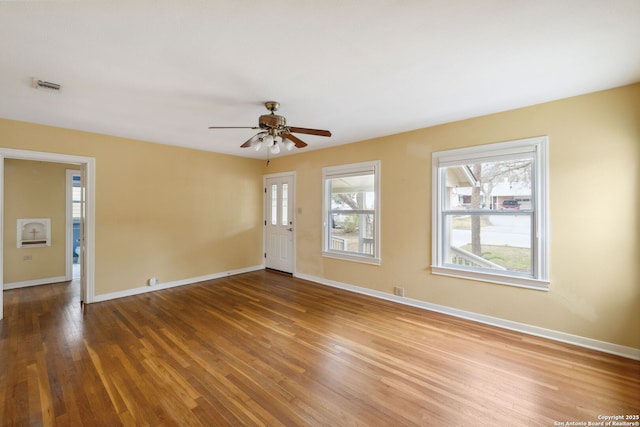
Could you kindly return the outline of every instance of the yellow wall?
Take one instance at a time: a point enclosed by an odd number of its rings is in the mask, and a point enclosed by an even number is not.
[[[5,160],[4,212],[4,249],[3,253],[4,273],[4,283],[10,283],[60,277],[65,276],[66,210],[66,169],[78,169],[78,166],[56,163],[50,163],[9,159]],[[17,218],[51,218],[51,246],[28,248],[30,247],[16,248]]]
[[[262,174],[296,171],[296,246],[296,272],[390,293],[395,285],[404,287],[406,297],[640,349],[640,176],[640,83],[635,85],[357,143],[276,158],[265,168],[263,162],[101,135],[4,120],[0,120],[0,146],[96,157],[96,295],[143,286],[148,278],[155,276],[166,282],[262,264]],[[435,151],[536,136],[550,136],[551,288],[545,292],[432,275],[430,271],[431,253],[431,153]],[[374,266],[321,257],[321,173],[322,167],[381,159],[382,241],[382,265]]]
[[[262,206],[261,177],[263,163],[259,161],[102,135],[0,119],[0,147],[96,157],[96,267],[96,296],[144,286],[149,278],[158,277],[162,283],[255,266],[262,264]]]
[[[265,174],[296,170],[297,246],[296,272],[389,293],[397,286],[405,287],[405,296],[423,301],[640,349],[640,176],[640,84],[625,87],[338,147],[273,159]],[[548,134],[550,143],[551,285],[547,292],[431,275],[431,155],[433,151],[518,139]],[[374,266],[322,257],[321,171],[322,167],[381,159],[381,266]]]

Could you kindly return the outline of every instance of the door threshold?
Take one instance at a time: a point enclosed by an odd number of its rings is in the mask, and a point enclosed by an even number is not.
[[[286,275],[291,276],[293,276],[293,273],[275,269],[273,268],[265,267],[265,270],[272,272]]]

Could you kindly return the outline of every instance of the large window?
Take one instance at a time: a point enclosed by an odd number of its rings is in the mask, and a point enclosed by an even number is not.
[[[323,168],[323,201],[324,222],[323,255],[326,256],[376,264],[380,263],[379,221],[379,161]]]
[[[437,152],[433,153],[433,193],[434,203],[433,226],[433,273],[548,290],[548,263],[547,152],[547,137],[539,137],[522,140]]]

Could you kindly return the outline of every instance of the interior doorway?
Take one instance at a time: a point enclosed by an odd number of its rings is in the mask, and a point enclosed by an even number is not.
[[[81,248],[82,226],[84,222],[83,214],[84,210],[82,204],[82,191],[81,174],[79,170],[68,169],[66,172],[66,194],[67,212],[66,235],[66,272],[67,280],[79,280],[81,276],[81,269],[82,265]]]
[[[4,219],[4,163],[4,159],[32,160],[36,161],[73,164],[80,166],[82,195],[84,214],[84,228],[81,239],[81,265],[84,267],[80,269],[80,300],[84,303],[92,303],[95,298],[95,158],[89,157],[23,150],[0,148],[0,219]],[[0,256],[2,260],[0,264],[0,285],[4,289],[4,278],[3,274],[4,268],[4,227],[0,227]],[[0,292],[0,319],[3,319],[3,292]]]

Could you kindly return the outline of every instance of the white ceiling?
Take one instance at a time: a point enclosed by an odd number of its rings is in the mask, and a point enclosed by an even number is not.
[[[640,0],[322,0],[217,1],[195,0],[19,1],[0,1],[0,117],[263,159],[266,153],[238,147],[257,131],[249,130],[207,130],[208,126],[256,126],[258,116],[267,113],[262,102],[274,99],[282,104],[278,113],[286,117],[288,125],[332,130],[332,138],[298,134],[309,150],[348,143],[629,84],[640,81]],[[33,78],[59,83],[64,87],[59,94],[31,88]]]

